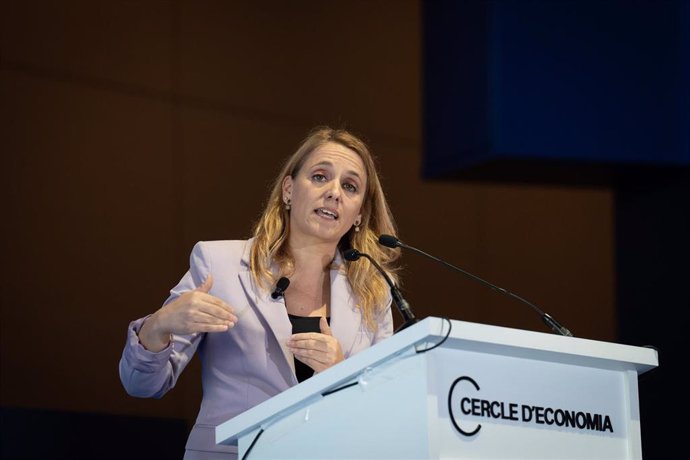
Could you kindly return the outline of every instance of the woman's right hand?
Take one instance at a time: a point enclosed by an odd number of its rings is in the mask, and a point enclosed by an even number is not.
[[[219,298],[208,294],[213,283],[213,279],[210,274],[199,287],[183,294],[147,318],[139,332],[139,341],[148,350],[156,352],[165,349],[169,344],[171,334],[178,334],[182,335],[201,332],[224,332],[235,326],[238,320],[232,307]]]

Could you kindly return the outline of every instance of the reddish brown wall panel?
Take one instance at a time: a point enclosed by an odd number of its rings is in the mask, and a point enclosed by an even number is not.
[[[160,401],[129,398],[119,384],[117,365],[129,321],[156,309],[185,270],[191,245],[197,240],[247,237],[281,163],[314,124],[345,124],[368,139],[379,158],[384,181],[403,239],[535,302],[582,337],[615,340],[613,285],[612,198],[610,190],[425,182],[420,179],[421,152],[420,35],[419,4],[409,1],[275,2],[272,8],[247,2],[6,2],[0,22],[0,141],[3,195],[10,206],[3,220],[3,250],[0,405],[194,418],[199,402],[198,367],[191,365],[175,390]],[[404,291],[419,316],[435,315],[542,331],[544,327],[529,309],[413,254],[405,254]]]

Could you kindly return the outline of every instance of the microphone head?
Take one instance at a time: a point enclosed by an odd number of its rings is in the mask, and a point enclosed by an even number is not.
[[[391,235],[386,235],[384,234],[379,236],[378,242],[382,245],[391,248],[396,248],[401,246],[402,245],[399,239]]]
[[[278,281],[276,287],[282,291],[285,291],[288,287],[290,283],[290,280],[286,277],[281,277]]]
[[[278,281],[276,285],[275,289],[271,294],[272,299],[276,299],[281,296],[283,296],[285,291],[288,287],[290,283],[290,280],[286,277],[281,277]]]
[[[344,258],[349,261],[358,261],[361,256],[360,252],[353,248],[352,248],[345,250],[343,253]]]

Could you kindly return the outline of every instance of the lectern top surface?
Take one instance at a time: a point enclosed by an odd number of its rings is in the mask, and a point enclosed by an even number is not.
[[[659,365],[657,351],[653,349],[509,328],[429,317],[368,349],[351,357],[335,366],[231,419],[216,427],[216,441],[225,444],[236,444],[238,438],[275,418],[293,411],[327,392],[354,381],[365,371],[402,356],[408,356],[416,353],[416,349],[431,346],[447,337],[442,346],[447,349],[454,349],[517,357],[539,361],[557,362],[580,366],[619,371],[636,371],[639,375]]]

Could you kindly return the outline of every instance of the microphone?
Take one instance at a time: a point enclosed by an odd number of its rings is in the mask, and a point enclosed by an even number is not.
[[[526,304],[532,308],[541,318],[544,323],[556,333],[565,336],[573,337],[573,335],[569,330],[560,324],[552,317],[530,302],[506,290],[480,278],[466,271],[440,259],[411,246],[405,244],[395,237],[390,235],[380,235],[379,239],[379,243],[384,246],[391,248],[403,248],[411,250],[439,262],[452,269],[460,272],[466,276],[475,280],[491,288],[492,289]]]
[[[281,277],[278,281],[276,285],[275,289],[271,294],[272,299],[276,299],[279,297],[284,296],[285,291],[288,287],[290,283],[289,279],[285,277]]]
[[[343,251],[344,258],[349,261],[356,261],[363,257],[367,258],[382,275],[390,288],[393,300],[404,320],[404,323],[400,326],[396,332],[397,332],[419,321],[417,319],[412,312],[409,304],[402,296],[402,295],[383,268],[368,254],[360,252],[353,248]]]

